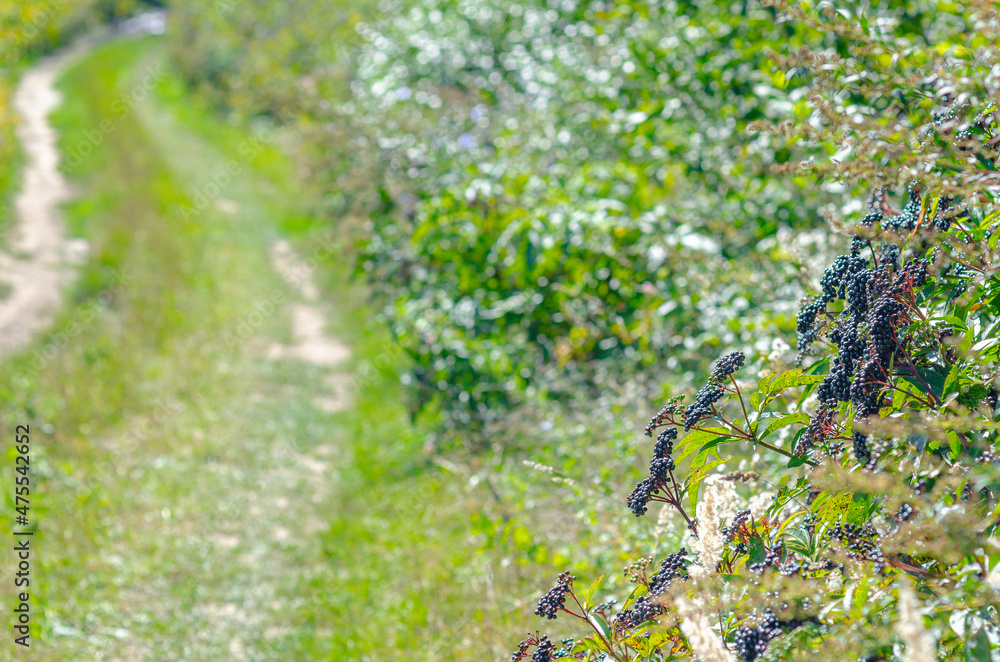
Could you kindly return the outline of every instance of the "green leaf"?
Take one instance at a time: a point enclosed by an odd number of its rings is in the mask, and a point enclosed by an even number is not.
[[[678,464],[688,457],[696,454],[704,444],[717,438],[724,435],[728,436],[728,432],[721,428],[711,428],[702,430],[696,430],[689,433],[682,439],[679,446],[675,451],[675,463]]]
[[[707,460],[710,456],[714,454],[716,458],[720,458],[717,448],[720,445],[726,443],[732,443],[738,440],[734,438],[730,437],[720,437],[703,445],[700,450],[694,461],[694,465],[700,465]]]
[[[918,372],[937,397],[943,399],[943,392],[945,376],[934,370],[923,368],[917,368]],[[902,378],[915,386],[922,392],[926,392],[926,387],[915,377],[903,374]]]
[[[953,326],[958,330],[964,333],[968,328],[965,321],[956,315],[948,314],[949,315],[944,315],[942,319]]]
[[[731,459],[730,457],[726,457],[703,464],[699,466],[689,474],[685,482],[688,487],[695,485],[705,478],[711,470]]]
[[[626,640],[627,645],[634,649],[640,658],[645,658],[650,656],[654,649],[646,638],[640,636],[638,637],[632,637]]]
[[[592,597],[598,587],[605,578],[606,577],[606,573],[602,575],[595,581],[592,584],[585,594],[584,605],[587,610],[588,610],[592,607],[591,600]]]
[[[783,374],[771,384],[771,389],[773,393],[778,393],[788,388],[796,386],[821,382],[825,377],[821,375],[804,375],[802,369],[795,369]]]
[[[596,636],[593,635],[576,641],[572,650],[573,653],[595,651],[606,652],[606,648],[604,647],[603,643],[598,640]]]
[[[622,609],[626,609],[630,607],[634,602],[637,598],[647,593],[647,588],[643,585],[639,585],[634,589],[626,599],[622,605]]]
[[[749,557],[751,563],[758,563],[763,561],[767,552],[762,540],[759,535],[753,535],[749,541]]]
[[[952,365],[952,367],[944,382],[942,389],[942,397],[953,392],[958,390],[958,383],[961,373],[959,364]]]
[[[964,658],[965,662],[992,662],[992,658],[988,636],[984,628],[980,628],[972,637],[966,640],[964,650]]]
[[[789,468],[794,468],[803,465],[806,461],[805,455],[801,456],[794,456],[788,460],[786,466]]]
[[[950,453],[950,458],[954,461],[958,459],[963,449],[962,443],[957,434],[953,431],[948,431],[947,435]]]
[[[766,427],[763,432],[758,435],[758,439],[764,439],[771,434],[783,427],[797,423],[802,424],[809,424],[809,416],[804,412],[795,412],[795,413],[784,415],[769,423]]]
[[[773,373],[760,379],[758,383],[758,391],[765,396],[769,396],[771,392],[770,385],[774,378],[776,377],[777,373]]]
[[[610,637],[610,628],[607,622],[598,614],[591,613],[589,619],[605,637]]]

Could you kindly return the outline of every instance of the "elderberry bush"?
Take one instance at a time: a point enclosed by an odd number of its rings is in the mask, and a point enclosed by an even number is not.
[[[708,381],[665,402],[643,430],[656,443],[640,447],[649,470],[624,500],[635,517],[656,506],[657,540],[685,547],[654,564],[650,555],[625,568],[631,587],[599,580],[586,592],[612,591],[622,608],[612,617],[583,598],[578,622],[587,635],[577,639],[572,653],[589,660],[811,660],[996,659],[1000,643],[1000,389],[1000,79],[983,64],[1000,62],[1000,50],[970,31],[965,49],[892,40],[857,14],[781,4],[787,19],[825,26],[842,40],[838,49],[773,57],[785,73],[809,71],[811,119],[800,128],[761,122],[757,128],[842,154],[826,163],[804,162],[800,172],[836,180],[845,199],[827,237],[831,246],[843,246],[812,272],[803,264],[803,296],[794,298],[797,355],[794,366],[749,350],[725,353],[708,372]],[[1000,10],[979,3],[962,15],[983,32],[1000,37]],[[672,517],[672,537],[661,534]]]

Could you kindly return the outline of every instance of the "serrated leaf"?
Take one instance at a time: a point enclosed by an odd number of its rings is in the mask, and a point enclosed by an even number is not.
[[[689,474],[685,482],[686,486],[690,488],[691,486],[696,485],[707,476],[710,471],[720,465],[733,458],[726,457],[718,459],[699,466]]]
[[[809,424],[809,416],[804,412],[796,412],[784,415],[769,423],[766,427],[763,432],[758,435],[758,439],[764,439],[781,428],[797,423],[802,424]]]
[[[783,374],[770,385],[771,391],[776,394],[788,388],[801,385],[817,383],[826,378],[821,375],[804,375],[802,369],[795,369]]]
[[[584,604],[585,608],[589,611],[593,605],[591,604],[591,600],[596,590],[601,583],[607,575],[605,573],[592,583],[590,587],[587,591],[585,595]]]
[[[704,444],[728,433],[726,430],[719,428],[709,428],[702,430],[696,430],[689,433],[681,440],[679,447],[675,451],[675,457],[674,461],[678,464],[688,457],[697,453]]]
[[[766,396],[770,394],[770,383],[775,377],[777,373],[773,373],[760,379],[758,383],[758,391]]]

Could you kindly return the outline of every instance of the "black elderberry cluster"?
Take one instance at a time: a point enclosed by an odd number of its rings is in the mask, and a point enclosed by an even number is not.
[[[531,656],[532,662],[551,662],[557,658],[566,656],[560,654],[562,650],[556,652],[552,643],[546,635],[539,636],[537,632],[534,634],[529,633],[527,638],[519,642],[518,646],[513,652],[511,656],[511,662],[518,662],[529,656],[527,651],[532,645],[536,646],[536,649]],[[566,640],[563,640],[564,648]]]
[[[871,243],[861,236],[854,236],[849,254],[837,257],[824,274],[821,282],[822,294],[813,301],[804,301],[797,322],[800,352],[806,352],[811,344],[824,335],[837,346],[837,354],[829,374],[816,390],[821,405],[809,428],[800,441],[796,452],[805,453],[818,441],[824,440],[839,402],[852,403],[856,421],[861,421],[878,412],[885,403],[885,389],[894,360],[908,341],[900,336],[900,329],[911,323],[905,300],[913,298],[913,290],[926,284],[928,261],[914,258],[905,259],[898,247],[887,243],[873,259],[865,254]],[[862,221],[862,225],[880,224],[883,230],[913,231],[921,221],[923,199],[915,186],[911,186],[907,202],[902,211],[887,218],[884,214],[884,193],[880,191],[871,200],[868,214]],[[853,435],[854,455],[860,460],[867,460],[870,454],[864,434],[856,430]],[[835,314],[828,311],[828,303],[844,301],[843,311]],[[939,202],[938,211],[945,205]]]
[[[623,610],[613,618],[613,626],[620,632],[631,630],[655,619],[664,613],[664,609],[662,605],[652,599],[646,594],[636,599],[629,608]]]
[[[737,630],[734,639],[734,644],[740,659],[746,662],[751,662],[761,655],[766,651],[768,641],[760,631],[756,628],[749,628],[742,627]]]
[[[655,415],[653,417],[644,429],[644,433],[647,437],[651,437],[655,429],[663,425],[668,419],[672,415],[677,411],[679,405],[671,403],[665,406]]]
[[[722,528],[722,533],[729,539],[742,527],[746,525],[752,518],[752,514],[750,509],[745,509],[736,513],[727,525]]]
[[[650,579],[647,584],[650,595],[662,595],[674,581],[679,579],[683,580],[689,578],[686,568],[688,551],[683,547],[677,552],[669,555],[662,560],[657,571]]]
[[[701,420],[712,414],[712,405],[719,400],[725,395],[725,391],[714,382],[710,382],[696,393],[694,402],[684,408],[683,417],[685,431],[687,431]]]
[[[806,621],[798,619],[780,620],[772,613],[768,611],[757,627],[742,627],[738,629],[734,637],[734,642],[737,654],[743,662],[752,662],[765,653],[770,641],[784,633],[800,627]]]
[[[666,489],[671,477],[671,473],[675,468],[675,464],[671,456],[673,451],[673,444],[678,435],[677,428],[668,426],[659,433],[649,467],[649,475],[637,484],[627,499],[627,504],[635,516],[639,517],[647,512],[647,505],[650,500]]]
[[[557,618],[557,612],[564,607],[567,593],[571,591],[572,584],[575,578],[568,572],[563,572],[558,576],[556,585],[547,592],[539,601],[535,611],[535,614],[551,620]]]
[[[721,357],[711,373],[708,384],[698,391],[692,404],[685,407],[683,411],[683,417],[685,432],[702,420],[712,414],[712,405],[725,395],[725,391],[720,385],[737,370],[743,366],[745,357],[742,352],[736,351]]]
[[[900,522],[908,521],[914,514],[915,510],[911,504],[904,502],[898,509],[894,515],[894,519]]]
[[[855,559],[871,561],[874,565],[875,571],[879,572],[887,564],[884,555],[878,543],[879,535],[872,525],[842,524],[838,523],[832,526],[826,533],[827,537],[839,541],[848,551],[848,556]]]
[[[867,441],[868,435],[865,434],[859,431],[854,431],[852,434],[852,447],[855,457],[860,461],[866,460],[870,457]]]
[[[722,357],[718,361],[711,374],[712,379],[721,382],[743,367],[745,358],[743,352],[736,351]]]
[[[532,662],[551,662],[554,658],[555,648],[551,641],[547,637],[543,635],[538,642],[536,649],[532,656]]]
[[[797,575],[805,580],[814,573],[821,572],[825,573],[838,568],[837,564],[828,559],[811,562],[791,559],[778,567],[779,574],[786,577]],[[804,598],[803,601],[808,601],[808,598]]]
[[[955,145],[963,152],[975,151],[979,160],[992,166],[996,160],[992,154],[1000,150],[1000,144],[996,139],[991,109],[984,110],[970,122],[960,122],[960,110],[966,110],[967,106],[960,109],[951,108],[933,113],[934,126],[935,130],[946,135],[953,132]]]
[[[745,358],[742,352],[736,351],[721,357],[711,373],[708,384],[698,391],[692,404],[685,407],[683,411],[683,417],[685,432],[701,420],[712,414],[712,405],[724,396],[725,392],[721,387],[721,383],[743,366]]]
[[[721,357],[712,371],[708,384],[697,393],[692,404],[682,407],[673,401],[659,411],[645,427],[644,433],[650,437],[657,428],[669,425],[659,433],[650,464],[650,475],[638,483],[627,498],[627,504],[637,518],[644,515],[651,500],[666,500],[657,497],[667,490],[668,483],[672,481],[671,472],[676,468],[672,458],[673,444],[678,435],[677,428],[669,424],[678,424],[673,415],[680,413],[686,432],[699,421],[712,414],[712,405],[726,395],[726,391],[721,387],[722,382],[743,366],[745,358],[742,352],[736,351]]]
[[[812,417],[805,431],[800,437],[794,449],[794,453],[801,456],[807,454],[816,444],[824,444],[830,453],[836,452],[834,448],[830,448],[827,443],[834,426],[837,409],[836,404],[830,401],[821,403]]]
[[[727,542],[731,541],[734,537],[751,519],[751,512],[748,508],[737,513],[728,524],[720,530]],[[736,554],[743,554],[747,553],[747,546],[745,542],[741,542],[736,545],[735,550]]]
[[[656,601],[657,596],[663,595],[674,581],[685,580],[689,577],[686,568],[688,551],[682,547],[678,552],[669,555],[660,561],[657,571],[646,582],[648,592],[634,601],[630,607],[623,610],[614,617],[613,621],[616,628],[620,631],[626,631],[640,626],[659,617],[665,611],[661,604]],[[644,568],[649,564],[646,558],[640,567]]]
[[[758,573],[762,573],[769,567],[780,568],[784,552],[783,544],[779,543],[767,550],[763,559],[757,562],[748,564],[748,569]]]

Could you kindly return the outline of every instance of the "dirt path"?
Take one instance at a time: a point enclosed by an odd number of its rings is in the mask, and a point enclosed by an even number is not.
[[[330,518],[339,504],[341,468],[350,465],[351,451],[342,444],[353,397],[347,372],[350,349],[330,333],[336,311],[325,301],[317,281],[320,261],[335,258],[329,247],[306,254],[310,245],[300,235],[294,245],[278,229],[281,217],[297,214],[291,189],[277,189],[237,149],[257,138],[235,133],[213,140],[214,120],[178,114],[166,87],[143,98],[102,144],[107,165],[99,175],[80,182],[82,199],[103,199],[107,190],[121,196],[114,205],[89,214],[89,222],[104,228],[128,228],[134,239],[123,251],[124,270],[134,275],[118,310],[136,310],[129,334],[153,329],[170,339],[150,347],[122,335],[107,359],[128,368],[127,389],[156,388],[156,398],[129,400],[99,432],[92,416],[80,416],[96,429],[87,440],[68,442],[86,450],[65,456],[86,500],[103,523],[94,527],[85,513],[52,507],[65,514],[46,534],[60,543],[46,558],[64,554],[67,561],[45,604],[53,635],[42,660],[101,659],[120,662],[225,660],[330,659],[300,654],[304,640],[332,641],[336,634],[314,626],[311,609],[321,598],[310,591],[309,579],[327,572]],[[161,46],[150,43],[112,46],[92,55],[66,86],[67,95],[89,94],[94,112],[74,121],[90,127],[163,55]],[[200,191],[232,162],[241,170],[220,187],[226,195],[188,218],[176,210],[177,200]],[[103,337],[98,319],[76,340],[84,346]],[[277,289],[283,294],[265,313],[255,305]],[[87,567],[87,584],[69,589],[81,567]],[[80,373],[83,387],[93,394],[90,378],[90,366]],[[102,87],[108,70],[116,71],[115,87]],[[227,343],[246,324],[238,346]],[[118,323],[108,311],[109,331]]]
[[[86,253],[86,242],[67,241],[59,206],[69,195],[66,181],[58,169],[59,157],[56,145],[56,135],[46,118],[61,99],[53,84],[60,72],[81,50],[77,48],[44,60],[23,76],[12,103],[22,119],[17,133],[26,157],[22,186],[14,202],[17,222],[0,254],[0,280],[9,286],[9,295],[0,302],[0,354],[8,353],[28,342],[33,335],[49,325],[59,306],[62,291],[71,273],[70,266]]]
[[[0,357],[24,345],[34,336],[49,326],[59,308],[65,286],[71,278],[75,267],[87,255],[88,243],[81,239],[68,239],[59,206],[68,199],[70,190],[60,170],[56,134],[47,117],[62,99],[55,87],[56,80],[66,67],[101,41],[113,35],[162,34],[165,12],[148,12],[123,23],[113,29],[102,30],[79,39],[71,46],[44,60],[23,75],[14,96],[13,105],[21,120],[16,133],[27,160],[20,189],[14,201],[15,225],[0,246],[0,280],[7,295],[0,294]]]
[[[348,387],[349,381],[346,373],[331,371],[341,365],[350,357],[350,350],[345,344],[325,334],[326,323],[323,312],[318,305],[318,289],[314,281],[312,270],[307,263],[300,259],[288,241],[280,240],[272,246],[270,253],[272,265],[288,284],[306,303],[295,303],[292,310],[292,330],[294,343],[290,345],[273,344],[268,351],[268,359],[294,358],[326,368],[329,372],[323,377],[326,391],[315,396],[312,401],[318,408],[328,413],[344,410],[349,404]]]

